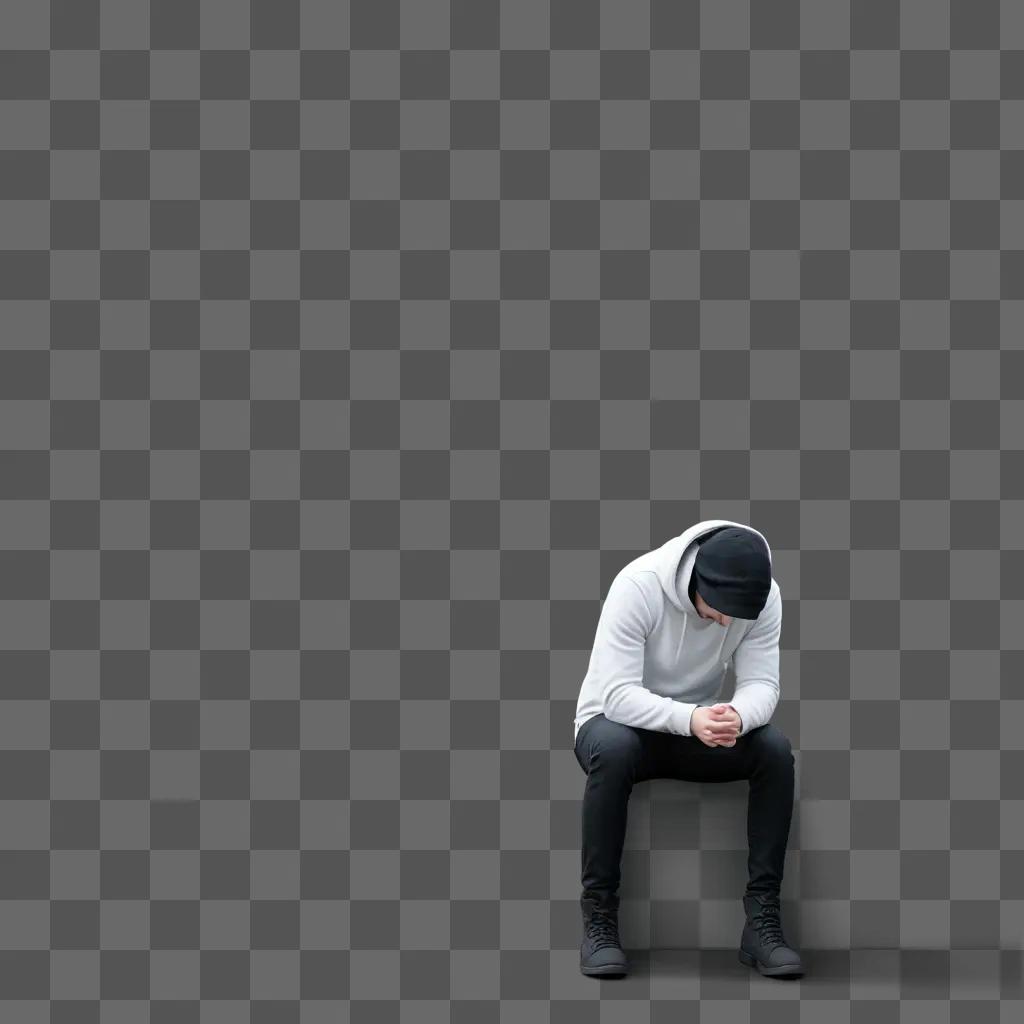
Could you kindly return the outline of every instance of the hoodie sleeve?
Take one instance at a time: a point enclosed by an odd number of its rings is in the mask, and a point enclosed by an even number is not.
[[[608,720],[640,728],[689,736],[690,732],[690,716],[697,705],[678,701],[672,698],[656,694],[644,687],[642,680],[646,638],[653,625],[652,615],[640,587],[631,577],[619,574],[612,581],[598,621],[590,668],[595,674],[603,701],[603,713]]]
[[[741,736],[769,721],[777,705],[780,693],[779,680],[779,644],[781,633],[782,611],[781,593],[776,590],[751,629],[736,648],[733,657],[736,681],[733,697],[730,703],[741,717]]]

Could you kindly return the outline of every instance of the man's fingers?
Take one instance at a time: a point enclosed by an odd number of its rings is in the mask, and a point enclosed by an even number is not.
[[[735,723],[730,721],[709,721],[708,728],[718,734],[724,734],[736,731],[737,727]]]
[[[709,714],[703,727],[699,732],[700,740],[710,747],[723,746],[734,746],[739,734],[739,724],[733,711],[727,704],[721,703],[704,708]]]

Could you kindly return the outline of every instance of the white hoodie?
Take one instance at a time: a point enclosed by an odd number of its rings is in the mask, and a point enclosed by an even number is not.
[[[731,704],[741,717],[741,735],[769,721],[779,700],[779,645],[782,615],[781,592],[773,577],[766,604],[756,620],[732,618],[728,627],[700,616],[690,599],[688,589],[698,545],[696,539],[718,526],[739,526],[764,536],[746,524],[717,519],[702,521],[623,567],[613,579],[599,617],[593,649],[576,707],[574,742],[583,723],[601,711],[609,720],[644,729],[690,736],[690,717],[696,706],[717,703],[730,660],[734,663],[736,682]]]

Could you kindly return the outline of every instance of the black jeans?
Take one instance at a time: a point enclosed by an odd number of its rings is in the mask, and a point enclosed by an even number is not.
[[[586,721],[576,739],[574,753],[587,778],[582,809],[582,884],[585,891],[613,894],[619,891],[621,857],[625,838],[628,802],[634,783],[656,778],[669,778],[701,782],[749,781],[747,820],[748,848],[748,892],[780,892],[794,800],[795,760],[789,740],[771,721],[738,738],[733,747],[709,747],[698,738],[637,728],[608,720],[602,713]]]

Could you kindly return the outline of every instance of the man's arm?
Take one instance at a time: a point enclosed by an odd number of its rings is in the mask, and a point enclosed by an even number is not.
[[[599,618],[589,670],[595,673],[603,697],[603,713],[608,720],[640,728],[690,736],[690,715],[697,705],[682,702],[651,692],[642,685],[645,641],[653,625],[651,613],[640,587],[632,578],[620,574],[612,581]]]
[[[753,626],[737,647],[734,656],[736,684],[730,705],[741,717],[740,735],[767,723],[773,714],[779,699],[779,644],[781,633],[782,611],[781,591],[775,590]]]

